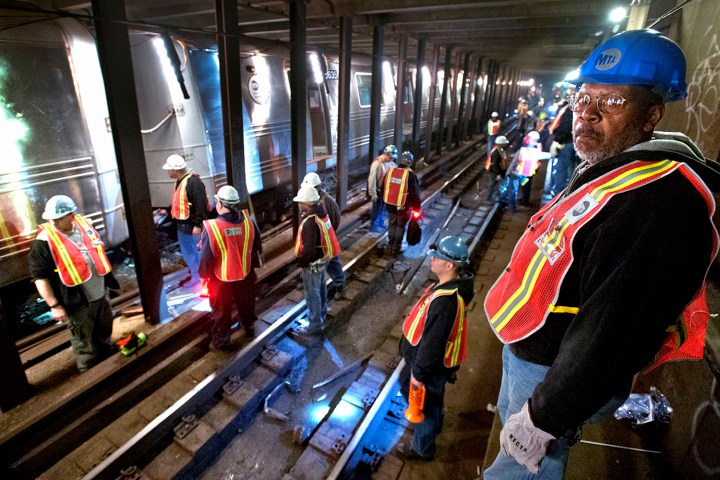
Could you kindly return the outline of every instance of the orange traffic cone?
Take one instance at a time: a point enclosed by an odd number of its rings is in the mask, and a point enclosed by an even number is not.
[[[405,412],[405,418],[412,423],[421,423],[424,419],[423,409],[426,392],[426,388],[424,384],[418,381],[411,375],[409,393],[408,397],[409,405]]]

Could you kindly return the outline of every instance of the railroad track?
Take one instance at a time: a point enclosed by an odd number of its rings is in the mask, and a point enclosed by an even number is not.
[[[205,329],[203,313],[194,312],[182,321],[176,320],[173,334],[161,338],[153,337],[153,342],[168,348],[153,361],[153,347],[143,351],[128,364],[139,363],[135,369],[125,366],[124,380],[120,389],[98,382],[93,390],[70,400],[50,414],[39,412],[35,423],[15,432],[7,432],[0,440],[0,448],[11,454],[10,473],[19,478],[54,478],[62,477],[115,478],[123,471],[131,472],[133,465],[150,466],[163,464],[159,459],[166,448],[172,458],[178,458],[177,447],[194,453],[183,468],[177,460],[170,463],[181,467],[173,476],[164,471],[157,479],[194,474],[206,464],[207,450],[218,451],[217,443],[234,436],[242,422],[252,418],[250,413],[257,411],[258,402],[284,383],[289,371],[295,375],[307,357],[305,345],[298,335],[302,329],[302,317],[305,310],[301,292],[290,292],[285,299],[278,302],[261,317],[268,326],[257,338],[243,345],[237,354],[229,358],[216,351],[205,355],[206,337],[197,333]],[[351,243],[344,262],[353,279],[349,301],[333,303],[335,323],[345,318],[372,293],[372,280],[388,270],[390,262],[386,259],[372,257],[384,236],[347,234],[343,240]],[[428,225],[435,213],[442,213],[444,219],[453,211],[451,199],[459,196],[468,185],[474,184],[481,172],[478,160],[481,156],[472,145],[463,151],[472,153],[468,167],[457,169],[431,187],[437,190],[427,198],[423,208]],[[204,423],[205,414],[215,418],[233,402],[237,404],[225,426],[215,424],[211,427]],[[181,448],[170,433],[183,424],[177,435],[194,438],[205,432],[211,436],[207,443],[186,441]],[[219,391],[226,393],[221,397],[247,396],[247,391],[256,392],[242,408],[237,398],[220,401]],[[162,390],[164,383],[173,384],[183,392],[174,396]],[[119,414],[126,410],[144,413],[145,421]],[[77,441],[99,431],[100,433],[83,444]],[[109,419],[117,419],[107,432],[102,432]],[[96,407],[87,409],[90,398],[97,398]],[[261,380],[258,385],[249,385],[257,376]],[[271,416],[274,408],[263,405]],[[182,367],[188,365],[191,371],[182,373]],[[194,450],[188,443],[199,446]]]

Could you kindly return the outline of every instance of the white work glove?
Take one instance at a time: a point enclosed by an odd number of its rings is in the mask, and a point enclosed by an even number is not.
[[[545,455],[549,443],[556,438],[552,435],[534,426],[529,411],[529,406],[526,402],[520,412],[512,415],[508,418],[500,434],[501,453],[506,456],[511,456],[520,464],[524,466],[533,474],[537,474],[539,470],[539,465]]]
[[[550,147],[549,154],[550,152],[551,157],[557,157],[558,155],[558,150],[560,145],[558,142],[554,141],[553,141]]]
[[[497,176],[496,174],[496,181],[500,181],[502,178],[502,176],[498,174]]]
[[[376,193],[375,195],[370,195],[371,200],[372,202],[376,202],[378,201],[378,197]]]

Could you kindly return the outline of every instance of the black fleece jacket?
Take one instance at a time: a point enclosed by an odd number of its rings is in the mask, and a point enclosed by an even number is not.
[[[412,346],[403,335],[401,339],[400,352],[410,368],[413,376],[422,383],[427,383],[430,378],[438,376],[449,376],[452,372],[457,371],[459,367],[447,368],[444,364],[445,349],[454,323],[458,303],[456,295],[444,295],[433,300],[428,309],[427,317],[421,338],[417,346]],[[474,296],[474,276],[470,273],[464,273],[457,278],[440,285],[436,284],[433,289],[452,289],[456,288],[467,306]]]
[[[672,325],[701,285],[708,269],[711,254],[712,226],[704,200],[687,179],[676,171],[669,175],[640,188],[617,195],[577,233],[572,245],[573,262],[562,283],[556,305],[579,307],[578,314],[550,313],[544,326],[535,334],[510,346],[512,352],[521,359],[551,367],[544,379],[536,388],[531,398],[531,412],[536,426],[556,436],[579,426],[615,396],[628,394],[633,376],[651,363],[667,333],[666,328]],[[604,173],[634,160],[653,160],[670,159],[687,162],[713,190],[718,187],[718,176],[705,166],[679,151],[653,149],[652,140],[642,149],[627,151],[583,170],[583,163],[568,187],[571,192]]]

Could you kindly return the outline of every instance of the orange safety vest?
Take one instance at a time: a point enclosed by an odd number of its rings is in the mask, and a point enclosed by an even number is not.
[[[488,124],[488,134],[491,135],[497,135],[499,131],[500,123],[501,123],[499,120],[495,121],[490,120]]]
[[[247,210],[242,210],[243,222],[239,224],[229,222],[220,218],[203,221],[204,227],[208,234],[209,243],[214,256],[214,272],[216,277],[225,282],[239,281],[246,278],[252,267],[252,249],[254,241],[255,231]]]
[[[200,179],[199,174],[191,173],[193,174],[188,174],[180,180],[178,187],[173,192],[171,208],[171,217],[178,220],[187,220],[190,216],[190,203],[187,196],[187,183],[191,176],[194,176]],[[212,209],[208,198],[207,207],[207,212]]]
[[[518,174],[527,177],[533,176],[538,168],[539,162],[539,154],[542,151],[536,148],[522,147],[521,148],[518,153],[518,159],[515,171]]]
[[[413,308],[403,323],[403,333],[408,342],[413,346],[417,346],[422,336],[430,305],[438,297],[449,295],[456,295],[458,304],[452,329],[446,344],[444,360],[444,365],[448,368],[456,367],[467,358],[467,324],[465,303],[457,289],[442,289],[432,290],[436,285],[431,285],[426,290],[424,294]]]
[[[409,168],[391,167],[388,171],[385,177],[384,192],[384,202],[389,205],[400,207],[404,206],[408,191]]]
[[[491,161],[492,153],[500,148],[497,145],[492,148],[491,152],[487,157],[485,165],[485,169],[489,171],[491,167]],[[504,149],[500,149],[501,151],[500,156],[501,154],[501,163],[500,167],[502,168],[503,165],[507,165],[507,155]]]
[[[325,260],[328,261],[341,254],[341,249],[328,215],[321,219],[317,215],[313,214],[303,219],[298,230],[294,250],[295,257],[300,257],[303,249],[302,238],[302,231],[306,222],[313,217],[320,230],[321,244]]]
[[[60,278],[63,284],[70,287],[80,285],[91,278],[92,272],[81,251],[80,247],[52,226],[50,222],[38,226],[38,235],[43,231],[47,234],[49,248]],[[82,215],[76,214],[73,219],[73,224],[80,231],[83,244],[87,250],[98,275],[103,276],[112,270],[111,266],[104,249],[104,245],[97,232]]]
[[[572,246],[577,231],[595,216],[615,195],[637,188],[664,177],[677,170],[687,178],[706,201],[710,218],[714,211],[714,200],[709,190],[698,176],[685,164],[668,160],[658,162],[636,161],[604,174],[562,200],[558,197],[535,214],[531,219],[528,227],[515,248],[509,265],[489,291],[484,304],[486,313],[492,329],[503,343],[513,343],[528,337],[542,327],[550,313],[577,313],[580,307],[555,305],[562,282],[573,261]],[[685,309],[676,329],[669,329],[669,335],[653,366],[669,360],[685,358],[702,358],[708,314],[704,298],[705,282]],[[718,236],[713,227],[713,247],[708,264],[708,268],[717,252]]]
[[[565,106],[558,111],[553,121],[548,128],[552,134],[559,124],[562,116],[568,108],[570,104],[566,104]]]

